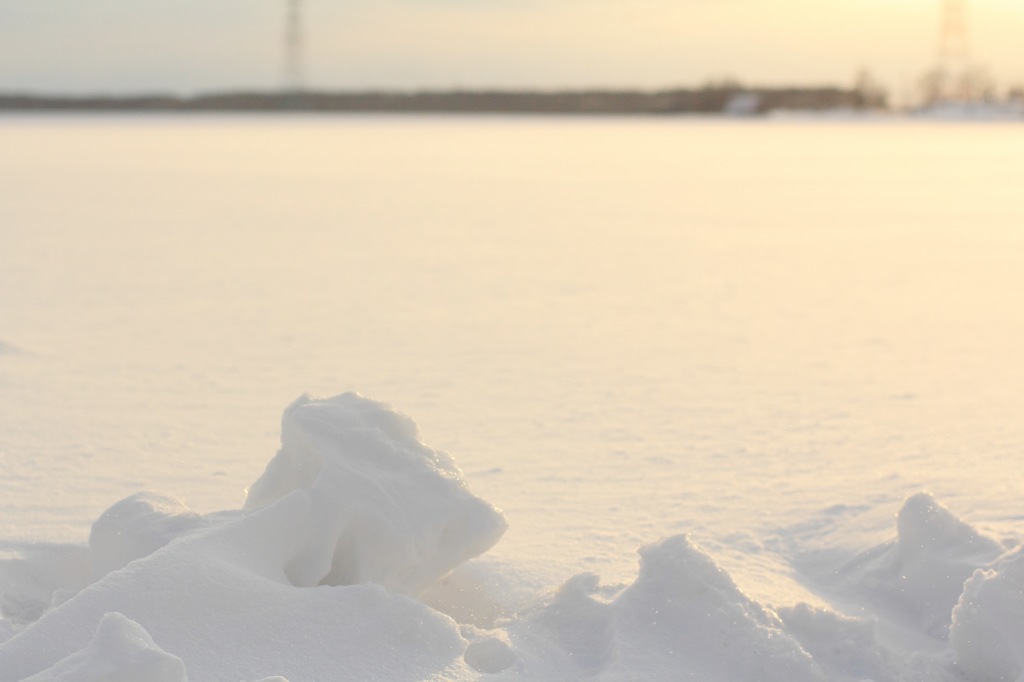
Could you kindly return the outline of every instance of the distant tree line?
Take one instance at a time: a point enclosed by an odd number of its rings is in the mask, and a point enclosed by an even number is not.
[[[166,96],[45,96],[26,94],[0,94],[0,110],[41,111],[159,111],[206,112],[289,111],[374,113],[399,112],[417,113],[618,114],[643,114],[650,115],[734,113],[761,114],[776,110],[876,109],[886,107],[885,94],[861,81],[852,88],[828,87],[786,87],[776,88],[746,87],[734,82],[724,82],[693,89],[677,89],[657,91],[599,90],[565,91],[477,91],[473,90],[398,92],[377,91],[355,92],[321,92],[315,91],[214,93],[188,97]]]

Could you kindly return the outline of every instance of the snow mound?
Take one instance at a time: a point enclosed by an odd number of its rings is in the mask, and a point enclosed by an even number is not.
[[[602,599],[596,576],[582,573],[566,583],[548,606],[529,622],[526,629],[531,632],[542,628],[570,661],[568,677],[574,679],[582,675],[613,679],[657,679],[756,680],[763,682],[824,682],[826,674],[785,630],[780,618],[742,593],[730,577],[705,553],[681,534],[640,549],[640,572],[635,582],[608,600]]]
[[[991,569],[977,569],[965,584],[963,592],[953,612],[950,639],[958,667],[964,671],[972,682],[995,682],[1024,680],[1024,650],[1021,645],[1024,640],[1024,550],[1018,549],[1000,561]]]
[[[10,628],[10,633],[0,632],[0,642],[7,639],[23,626],[39,618],[43,613],[66,595],[75,593],[92,582],[91,561],[89,548],[74,545],[48,544],[15,547],[9,550],[10,556],[0,559],[0,615],[5,619],[1,622]]]
[[[414,593],[462,561],[490,547],[506,528],[503,516],[490,505],[472,495],[451,459],[420,444],[414,423],[381,404],[350,394],[327,400],[300,399],[285,411],[282,448],[254,487],[244,510],[199,518],[174,499],[149,494],[134,496],[114,505],[95,523],[88,552],[96,559],[99,578],[0,645],[0,682],[15,682],[94,659],[114,651],[109,632],[127,633],[124,622],[102,625],[116,612],[145,629],[160,648],[182,657],[190,679],[210,682],[283,676],[291,681],[338,679],[390,679],[459,678],[471,670],[464,658],[467,644],[454,620],[401,593]],[[484,668],[497,669],[509,657],[493,644],[482,644],[469,657]],[[93,645],[96,630],[106,634]]]
[[[395,592],[415,595],[458,565],[492,547],[508,527],[502,515],[494,507],[469,493],[459,470],[448,455],[423,446],[413,420],[352,392],[326,400],[302,397],[285,410],[282,425],[282,447],[250,491],[244,509],[253,510],[272,504],[297,489],[308,493],[318,523],[304,526],[306,548],[286,567],[290,581],[297,586],[338,585],[373,582]]]
[[[47,670],[27,678],[24,682],[186,682],[185,666],[181,659],[167,653],[158,647],[146,631],[140,625],[117,613],[108,613],[102,619],[93,638],[84,649],[67,657]]]
[[[205,525],[205,521],[177,499],[162,495],[144,492],[129,497],[115,504],[106,511],[93,523],[89,539],[93,574],[97,579],[126,565],[133,560],[147,556],[175,538]]]
[[[789,632],[826,672],[830,682],[860,682],[864,680],[875,682],[896,682],[903,679],[896,671],[905,665],[903,661],[897,660],[894,654],[879,644],[876,638],[875,625],[872,621],[846,617],[828,609],[818,608],[804,604],[779,609],[779,614]]]
[[[943,639],[947,636],[953,607],[959,599],[965,581],[977,568],[988,565],[1004,552],[1002,547],[957,518],[927,493],[918,493],[906,499],[897,516],[895,540],[878,545],[859,554],[835,569],[817,576],[824,583],[860,603],[870,604],[885,615],[904,620],[911,627],[930,636]]]
[[[465,661],[474,669],[485,674],[496,674],[513,666],[518,661],[505,632],[495,631],[477,637],[468,644],[464,656]]]

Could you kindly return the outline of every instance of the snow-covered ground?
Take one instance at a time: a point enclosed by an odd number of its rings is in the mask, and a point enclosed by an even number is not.
[[[1013,124],[400,117],[4,117],[0,127],[0,680],[473,680],[477,679],[955,681],[1024,680],[1024,564],[1019,551],[1024,323],[1024,204],[1024,139]]]

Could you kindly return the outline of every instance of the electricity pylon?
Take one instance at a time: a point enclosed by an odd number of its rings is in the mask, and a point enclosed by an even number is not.
[[[966,0],[943,0],[939,48],[940,59],[965,61],[968,56],[968,46]]]
[[[287,15],[285,37],[285,84],[286,90],[295,93],[300,92],[304,86],[302,67],[303,37],[301,19],[301,0],[287,0]]]
[[[946,91],[945,96],[957,101],[962,101],[968,98],[966,83],[969,69],[968,61],[969,57],[966,0],[942,0],[942,11],[939,44],[939,68],[946,82]]]

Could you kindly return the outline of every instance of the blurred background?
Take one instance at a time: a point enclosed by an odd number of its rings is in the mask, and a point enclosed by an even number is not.
[[[977,97],[1002,98],[1024,86],[1024,7],[1015,0],[727,0],[405,0],[220,0],[216,1],[106,0],[84,3],[67,0],[0,0],[0,92],[99,94],[163,93],[185,95],[217,91],[260,91],[299,87],[315,90],[588,89],[664,89],[741,84],[750,87],[811,86],[863,87],[886,92],[890,107],[906,108],[935,97],[941,68]]]

